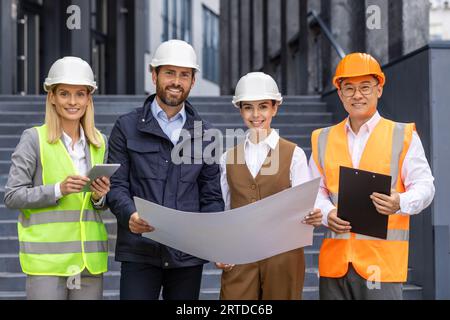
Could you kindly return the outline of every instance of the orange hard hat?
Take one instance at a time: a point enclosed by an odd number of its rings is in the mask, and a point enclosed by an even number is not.
[[[381,69],[380,65],[375,58],[373,58],[370,54],[364,53],[353,53],[344,57],[340,62],[337,67],[333,82],[336,88],[340,89],[340,80],[344,78],[357,77],[359,76],[372,75],[377,77],[381,86],[385,86],[386,78],[384,74]]]

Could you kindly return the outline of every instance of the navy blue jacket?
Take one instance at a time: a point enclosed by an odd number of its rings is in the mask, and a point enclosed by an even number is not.
[[[136,196],[166,207],[188,212],[219,212],[224,210],[224,203],[222,197],[220,185],[220,171],[219,164],[209,164],[203,159],[200,164],[180,164],[174,164],[171,160],[171,153],[174,146],[154,118],[150,106],[156,96],[152,95],[146,101],[143,107],[120,117],[115,124],[109,139],[109,163],[120,163],[121,167],[111,179],[111,189],[107,196],[107,202],[113,214],[117,217],[118,225],[118,231],[116,249],[116,260],[123,261],[145,263],[164,268],[174,268],[194,266],[208,262],[132,233],[129,228],[129,221],[131,214],[137,211],[132,198]],[[185,102],[186,122],[183,128],[190,132],[191,137],[201,140],[205,130],[209,129],[210,125],[204,122],[202,130],[194,129],[194,121],[203,121],[198,114],[190,104]],[[201,142],[202,151],[208,146],[208,142]],[[191,144],[194,151],[194,138],[186,141]]]

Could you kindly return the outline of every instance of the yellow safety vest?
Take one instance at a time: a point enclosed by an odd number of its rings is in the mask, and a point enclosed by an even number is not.
[[[396,214],[389,216],[387,241],[353,233],[339,235],[329,230],[326,235],[321,248],[319,258],[319,272],[321,277],[338,278],[342,277],[347,273],[349,262],[353,265],[358,274],[368,280],[373,278],[380,282],[405,282],[407,278],[409,236],[409,216]],[[401,193],[405,191],[401,176],[401,171],[406,154],[410,146],[415,128],[415,124],[405,124],[397,123],[382,118],[371,134],[368,140],[360,162],[359,169],[392,176],[392,188]],[[333,127],[314,131],[312,138],[313,159],[324,177],[324,182],[330,194],[331,200],[336,207],[338,203],[339,183],[339,166],[353,167],[352,160],[349,150],[346,129],[346,121],[343,122]]]
[[[107,232],[100,215],[93,207],[91,203],[91,193],[79,193],[65,196],[59,200],[56,206],[41,209],[21,210],[18,225],[18,231],[20,247],[19,253],[21,266],[24,273],[32,275],[65,276],[71,276],[79,273],[86,268],[92,274],[100,274],[107,271],[108,249],[108,239]],[[47,126],[36,127],[39,137],[39,144],[42,172],[43,185],[53,185],[64,180],[68,176],[77,174],[73,162],[61,140],[54,144],[47,143]],[[90,144],[90,153],[92,165],[103,163],[105,152],[105,142],[104,140],[100,149]]]

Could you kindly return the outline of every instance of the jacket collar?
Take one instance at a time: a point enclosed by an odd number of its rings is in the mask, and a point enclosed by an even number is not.
[[[137,128],[139,131],[155,135],[163,138],[168,139],[160,127],[158,121],[154,117],[151,111],[151,105],[156,97],[156,94],[153,94],[146,99],[142,108],[137,109],[138,119]],[[197,123],[203,121],[198,113],[188,101],[185,101],[186,122],[183,128],[190,131],[192,137],[198,136],[198,128],[200,127]],[[202,135],[205,129],[203,124]]]

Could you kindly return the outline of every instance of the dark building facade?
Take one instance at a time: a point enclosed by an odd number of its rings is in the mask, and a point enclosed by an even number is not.
[[[149,39],[145,25],[145,18],[148,14],[148,1],[119,0],[3,0],[0,3],[0,24],[2,28],[0,47],[0,93],[5,94],[42,94],[42,81],[51,65],[58,58],[69,55],[78,56],[91,63],[100,86],[99,92],[105,94],[131,94],[144,92],[144,56],[150,46],[144,39]]]
[[[384,64],[426,45],[429,37],[429,0],[410,1],[406,0],[221,0],[221,86],[221,94],[232,94],[239,77],[251,71],[263,71],[275,76],[285,95],[321,93],[329,89],[332,75],[339,60],[339,56],[317,21],[311,14],[315,13],[329,30],[332,37],[345,53],[360,51],[369,52]]]

